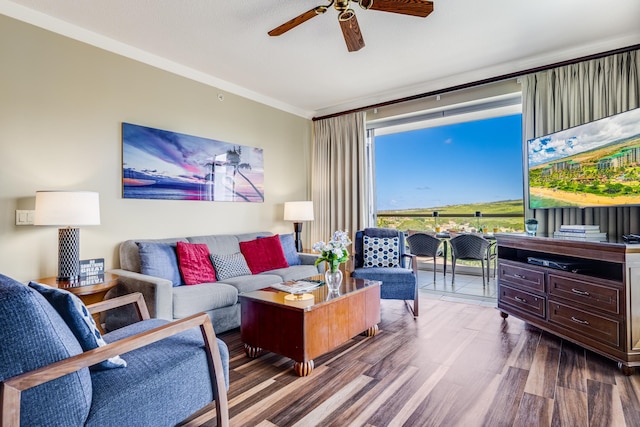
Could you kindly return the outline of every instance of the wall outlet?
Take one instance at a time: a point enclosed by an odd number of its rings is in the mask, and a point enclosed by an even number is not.
[[[16,210],[16,225],[34,225],[34,217],[35,211],[33,210]]]

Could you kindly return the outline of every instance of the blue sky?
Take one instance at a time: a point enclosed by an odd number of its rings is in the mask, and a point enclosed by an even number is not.
[[[521,114],[379,136],[375,137],[377,210],[424,208],[460,204],[523,199]]]
[[[529,167],[533,166],[590,150],[631,136],[640,135],[640,108],[629,111],[558,132],[531,140],[528,147]]]

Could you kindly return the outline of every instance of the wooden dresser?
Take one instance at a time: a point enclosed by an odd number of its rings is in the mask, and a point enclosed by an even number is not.
[[[620,368],[627,375],[632,374],[635,366],[640,366],[640,245],[590,242],[526,236],[517,234],[497,233],[496,237],[498,244],[498,307],[503,317],[512,315],[540,328],[618,362]],[[551,266],[531,264],[537,261]]]

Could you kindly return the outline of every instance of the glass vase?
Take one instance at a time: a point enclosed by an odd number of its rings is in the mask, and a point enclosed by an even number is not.
[[[336,294],[339,293],[340,288],[343,278],[343,274],[341,270],[338,269],[334,271],[329,270],[325,271],[325,281],[328,287],[330,293]]]

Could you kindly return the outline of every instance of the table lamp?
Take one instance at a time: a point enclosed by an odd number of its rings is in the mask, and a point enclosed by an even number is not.
[[[314,221],[313,202],[311,201],[295,201],[293,202],[285,202],[284,207],[284,220],[289,221],[294,221],[295,243],[296,249],[298,252],[302,252],[302,243],[300,238],[300,234],[302,230],[302,221]]]
[[[98,192],[76,191],[36,191],[34,225],[55,225],[64,227],[59,229],[58,264],[58,281],[65,280],[73,281],[77,280],[80,274],[79,251],[79,225],[100,225],[99,196]]]

